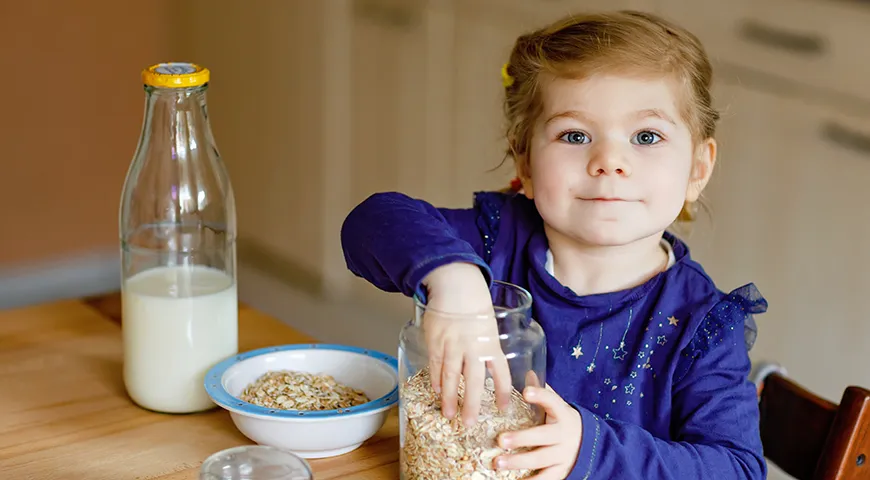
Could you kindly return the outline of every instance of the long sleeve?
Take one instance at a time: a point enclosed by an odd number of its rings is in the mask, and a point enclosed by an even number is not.
[[[583,420],[582,444],[569,480],[611,478],[654,480],[658,479],[729,480],[766,478],[767,471],[759,431],[759,416],[756,390],[749,380],[750,363],[744,331],[745,325],[752,320],[749,313],[766,310],[766,303],[752,305],[733,295],[720,302],[708,313],[690,345],[685,350],[677,367],[672,399],[672,440],[664,440],[633,424],[602,418],[582,406],[575,405]]]
[[[409,297],[420,292],[420,284],[427,274],[439,266],[455,262],[467,262],[480,266],[488,282],[492,280],[491,270],[482,257],[483,237],[478,224],[478,212],[476,208],[462,209],[438,209],[426,202],[395,192],[386,192],[372,195],[355,207],[346,218],[341,231],[341,237],[345,260],[350,271],[384,291],[401,292]]]

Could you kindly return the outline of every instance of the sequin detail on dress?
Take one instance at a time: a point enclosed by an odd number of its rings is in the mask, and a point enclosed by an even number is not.
[[[686,349],[686,354],[692,357],[697,358],[703,355],[722,341],[725,335],[725,331],[743,323],[744,333],[744,340],[747,350],[751,349],[755,342],[757,334],[757,327],[752,314],[764,313],[767,309],[768,304],[754,284],[750,283],[734,290],[713,306],[706,315],[693,338]]]
[[[474,197],[476,210],[477,209],[479,214],[476,220],[476,224],[481,233],[483,241],[483,259],[488,265],[492,257],[492,250],[495,244],[500,224],[500,212],[505,202],[505,195],[497,192],[477,192]]]

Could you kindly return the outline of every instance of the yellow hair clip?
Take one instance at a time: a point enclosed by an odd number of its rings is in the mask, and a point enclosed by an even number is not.
[[[501,70],[501,74],[503,82],[503,87],[507,88],[513,85],[514,81],[514,78],[510,76],[508,72],[508,68],[509,64],[505,63]]]

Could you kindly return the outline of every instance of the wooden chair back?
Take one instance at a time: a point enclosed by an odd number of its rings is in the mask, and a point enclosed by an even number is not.
[[[841,480],[870,479],[870,392],[866,389],[853,386],[846,387],[839,406],[809,391],[780,373],[771,373],[764,378],[760,391],[760,425],[761,437],[767,459],[798,480]]]

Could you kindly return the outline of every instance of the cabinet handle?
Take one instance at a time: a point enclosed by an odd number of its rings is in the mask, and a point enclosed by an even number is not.
[[[870,156],[870,135],[865,134],[846,127],[834,122],[829,121],[823,124],[821,133],[824,139],[840,147]]]
[[[396,28],[406,28],[413,25],[415,20],[415,16],[413,10],[409,8],[397,6],[391,6],[375,0],[359,0],[354,3],[354,11],[360,17],[374,22],[383,25]]]
[[[824,53],[825,47],[825,39],[819,35],[813,34],[806,34],[786,31],[768,26],[751,20],[743,20],[739,27],[739,33],[745,40],[766,46],[790,51],[801,54],[819,55]]]

